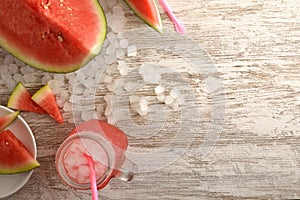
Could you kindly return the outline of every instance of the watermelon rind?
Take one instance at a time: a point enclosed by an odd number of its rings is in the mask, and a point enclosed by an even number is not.
[[[0,133],[0,150],[1,156],[0,161],[0,174],[16,174],[26,172],[36,168],[40,166],[39,162],[38,162],[20,140],[9,130],[5,130]]]
[[[8,108],[15,109],[21,111],[25,111],[34,112],[40,114],[45,114],[46,112],[40,107],[31,99],[31,95],[29,92],[22,83],[23,82],[19,82],[14,89],[9,98],[7,105]]]
[[[5,166],[1,164],[0,165],[0,174],[17,174],[22,173],[33,170],[34,169],[40,167],[40,166],[39,162],[34,159],[26,163],[21,163],[18,165],[11,167],[13,166]]]
[[[133,0],[124,0],[129,7],[133,10],[136,15],[140,18],[147,24],[154,29],[160,33],[163,34],[163,29],[162,22],[158,8],[155,1],[153,0],[145,0],[141,1]],[[152,13],[151,13],[155,18],[156,16],[156,21],[154,21],[148,18],[147,13],[143,13],[142,10],[139,10],[136,5],[137,4],[144,4],[143,7],[144,10],[146,8],[152,10]]]
[[[36,103],[44,110],[53,118],[59,123],[63,123],[64,121],[62,117],[61,113],[57,105],[55,97],[52,90],[48,84],[46,84],[41,88],[32,96],[32,100]]]
[[[10,113],[4,116],[0,117],[0,131],[4,130],[6,128],[13,123],[19,114],[20,113],[19,111],[15,111],[15,112]]]
[[[107,30],[106,23],[106,18],[103,10],[101,6],[97,0],[91,0],[97,11],[99,23],[101,27],[101,29],[97,35],[97,38],[93,46],[89,50],[89,54],[86,55],[84,59],[77,63],[75,63],[60,65],[55,66],[54,64],[50,64],[40,61],[33,57],[24,54],[24,51],[17,48],[11,45],[9,41],[4,37],[0,35],[0,46],[25,63],[31,66],[36,68],[47,72],[62,73],[67,73],[75,71],[84,66],[89,62],[96,56],[99,54],[106,37]],[[35,46],[29,46],[28,49],[35,48]],[[82,39],[75,38],[79,41]],[[34,32],[32,36],[34,38]],[[84,35],[81,36],[84,38]],[[44,50],[47,52],[47,49]],[[54,17],[50,19],[54,19]]]

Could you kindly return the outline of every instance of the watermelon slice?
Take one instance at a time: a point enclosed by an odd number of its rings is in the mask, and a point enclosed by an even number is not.
[[[13,91],[8,101],[7,107],[18,110],[25,111],[33,112],[41,114],[45,114],[46,112],[31,99],[31,95],[21,82],[19,82]]]
[[[163,31],[161,18],[156,4],[154,0],[125,0],[125,1],[130,8],[134,11],[136,15],[142,19],[146,23],[153,28],[159,32],[162,33]]]
[[[74,71],[89,62],[93,57],[99,53],[106,35],[106,20],[102,8],[97,0],[21,0],[1,0],[0,3],[0,18],[0,45],[21,60],[36,68],[51,72],[61,72],[61,73]]]
[[[32,96],[32,100],[40,106],[44,110],[53,118],[58,122],[62,124],[64,120],[63,119],[60,111],[57,105],[55,97],[49,85],[45,85],[40,89]]]
[[[1,131],[8,127],[17,117],[19,115],[19,111],[18,111],[11,113],[4,116],[0,117],[0,131]]]
[[[19,139],[18,140],[14,134],[9,130],[6,130],[0,133],[0,174],[13,174],[25,172],[31,170],[40,166],[40,164],[36,161],[32,155]]]

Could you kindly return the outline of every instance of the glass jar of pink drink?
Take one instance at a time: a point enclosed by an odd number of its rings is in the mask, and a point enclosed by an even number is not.
[[[90,166],[87,157],[92,158],[93,164],[95,181],[98,189],[105,187],[112,178],[118,178],[125,181],[130,181],[137,171],[137,167],[133,162],[126,158],[125,153],[128,146],[128,140],[125,134],[117,128],[103,121],[97,120],[91,120],[81,124],[75,128],[69,133],[69,137],[62,143],[57,152],[56,157],[56,168],[61,179],[70,186],[77,189],[91,189]]]

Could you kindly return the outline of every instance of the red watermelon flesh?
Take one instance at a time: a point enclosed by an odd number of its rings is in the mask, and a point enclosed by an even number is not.
[[[21,82],[19,82],[13,91],[8,101],[7,107],[18,110],[25,111],[33,112],[41,114],[45,114],[46,112],[31,99],[31,95]]]
[[[53,118],[58,122],[62,124],[64,120],[63,119],[60,111],[57,105],[55,97],[49,85],[45,85],[40,89],[32,96],[32,100],[36,103],[44,110]]]
[[[46,71],[55,72],[67,72],[74,71],[84,65],[99,53],[106,34],[106,20],[102,9],[97,0],[5,0],[1,0],[0,3],[0,18],[0,45],[4,48],[23,61],[35,67]]]
[[[154,0],[125,0],[125,1],[128,5],[135,13],[135,14],[143,20],[150,26],[159,32],[162,33],[163,30],[162,25],[161,18],[156,4]]]
[[[13,174],[25,172],[31,170],[40,166],[40,164],[36,161],[32,155],[19,139],[18,140],[14,134],[9,130],[6,130],[0,133],[0,174]]]
[[[6,128],[16,119],[19,114],[19,111],[15,111],[17,112],[10,113],[4,116],[0,117],[0,131],[4,130]]]

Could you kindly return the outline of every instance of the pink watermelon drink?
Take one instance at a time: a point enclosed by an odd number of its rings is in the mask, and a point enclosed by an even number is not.
[[[91,185],[90,168],[89,164],[91,164],[87,158],[88,157],[92,159],[95,173],[96,184],[98,189],[105,187],[111,178],[117,177],[123,180],[128,181],[132,179],[134,170],[136,172],[136,165],[133,163],[124,156],[128,145],[128,141],[126,135],[120,130],[115,127],[110,125],[105,122],[98,120],[91,120],[78,126],[70,132],[69,136],[61,145],[56,154],[56,166],[59,174],[63,181],[72,187],[78,189],[90,189]]]

